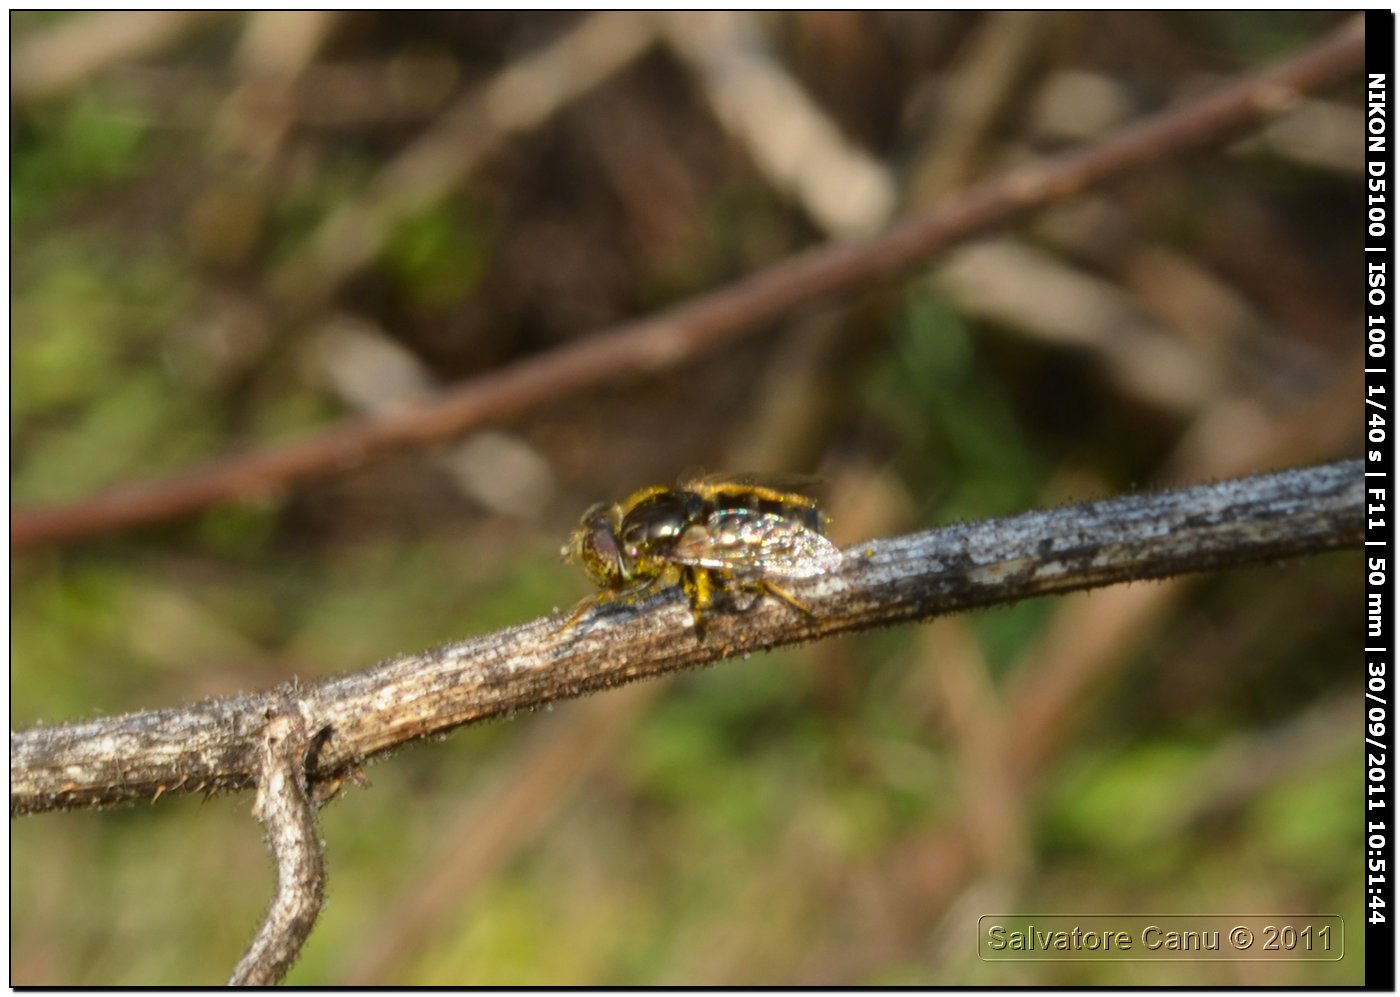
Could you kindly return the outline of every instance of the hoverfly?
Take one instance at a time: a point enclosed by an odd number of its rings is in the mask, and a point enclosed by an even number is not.
[[[705,638],[705,617],[721,591],[774,595],[810,618],[812,614],[804,604],[778,584],[780,579],[809,577],[833,571],[841,562],[841,552],[824,534],[827,519],[815,499],[782,488],[790,479],[763,481],[754,476],[712,476],[683,478],[677,487],[653,486],[637,491],[618,504],[598,503],[586,512],[561,552],[566,561],[577,561],[602,593],[581,603],[563,626],[572,626],[590,607],[609,602],[638,600],[659,586],[680,584],[688,598],[697,637]]]

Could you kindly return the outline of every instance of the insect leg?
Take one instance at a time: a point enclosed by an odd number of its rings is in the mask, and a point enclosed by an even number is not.
[[[808,606],[784,589],[767,579],[759,579],[756,584],[761,590],[769,593],[787,603],[810,620],[815,620],[815,615]]]
[[[556,632],[561,632],[575,626],[590,610],[614,604],[631,605],[644,601],[661,590],[676,583],[677,569],[672,566],[647,564],[645,574],[620,587],[604,589],[580,601]]]
[[[559,628],[559,632],[569,629],[575,625],[592,609],[614,604],[629,605],[643,600],[655,591],[658,587],[656,579],[649,579],[629,586],[615,589],[607,589],[586,597],[576,605],[570,615]]]
[[[709,569],[687,565],[682,574],[682,585],[690,603],[693,624],[698,640],[703,642],[706,634],[705,614],[714,602],[716,586],[714,577]]]
[[[570,615],[561,625],[556,632],[562,632],[569,629],[579,622],[588,611],[597,606],[616,600],[611,592],[604,592],[599,594],[587,596],[576,605]]]

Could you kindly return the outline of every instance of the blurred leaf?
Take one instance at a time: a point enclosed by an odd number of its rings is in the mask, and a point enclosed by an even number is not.
[[[94,188],[132,175],[140,166],[152,122],[144,111],[103,90],[85,90],[54,113],[33,114],[24,120],[16,135],[12,133],[11,174],[11,232],[21,231],[27,223],[62,205],[70,204]]]
[[[464,210],[457,199],[428,208],[402,220],[394,227],[382,253],[383,262],[397,278],[408,301],[415,307],[430,310],[453,304],[471,293],[485,272],[491,253],[489,233],[473,211]]]
[[[1161,828],[1178,816],[1183,785],[1189,785],[1199,769],[1203,752],[1186,744],[1162,741],[1136,745],[1126,745],[1111,754],[1093,751],[1078,761],[1075,774],[1066,777],[1055,791],[1056,802],[1047,813],[1052,827],[1082,848],[1090,849],[1115,869],[1116,876],[1153,875],[1179,862],[1186,841],[1162,842]]]
[[[991,515],[1024,507],[1035,496],[1042,471],[1025,440],[1003,388],[977,356],[972,334],[965,321],[934,292],[917,283],[907,292],[903,320],[896,330],[888,358],[873,371],[864,393],[868,404],[899,430],[910,453],[921,459],[904,469],[916,494],[942,495],[939,511],[927,510],[925,521]]]

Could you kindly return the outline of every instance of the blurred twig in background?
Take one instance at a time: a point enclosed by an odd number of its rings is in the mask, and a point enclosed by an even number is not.
[[[337,208],[313,234],[309,254],[291,261],[272,283],[301,308],[319,307],[344,281],[373,259],[399,219],[436,202],[460,183],[488,153],[509,137],[537,126],[642,55],[655,38],[647,18],[626,11],[591,15],[548,48],[509,66],[480,91],[474,90],[442,112],[435,126],[393,160],[358,199]]]
[[[149,56],[177,43],[188,33],[223,15],[206,11],[113,11],[90,14],[62,22],[23,40],[11,52],[11,100],[23,101],[51,98],[73,89],[114,64]]]

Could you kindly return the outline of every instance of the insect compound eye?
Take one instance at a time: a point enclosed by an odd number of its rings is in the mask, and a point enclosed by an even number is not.
[[[619,588],[626,579],[622,553],[613,530],[609,508],[604,504],[589,510],[574,533],[569,549],[591,579],[600,586],[606,588]]]

